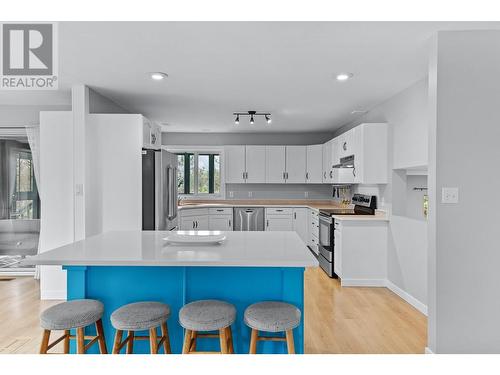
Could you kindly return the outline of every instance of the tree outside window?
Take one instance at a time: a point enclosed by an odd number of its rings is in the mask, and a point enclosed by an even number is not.
[[[220,155],[215,153],[187,153],[177,154],[178,158],[178,186],[179,194],[202,195],[219,195],[221,191]]]

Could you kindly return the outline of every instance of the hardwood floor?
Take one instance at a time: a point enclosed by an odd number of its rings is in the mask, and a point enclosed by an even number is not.
[[[423,353],[426,343],[427,318],[386,288],[360,288],[356,287],[342,288],[337,280],[328,278],[320,268],[305,270],[305,353]],[[38,353],[42,332],[39,326],[39,314],[46,308],[60,301],[39,301],[38,282],[30,277],[20,277],[10,281],[0,281],[0,353]],[[53,349],[54,352],[62,352],[62,343]]]
[[[427,339],[427,318],[417,310],[386,288],[348,287],[342,288],[338,280],[329,278],[320,268],[306,269],[305,278],[305,353],[424,353]]]

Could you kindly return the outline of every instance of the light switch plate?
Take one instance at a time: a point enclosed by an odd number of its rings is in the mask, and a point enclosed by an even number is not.
[[[442,190],[442,203],[453,204],[454,204],[458,203],[459,199],[459,191],[458,187],[443,187]]]
[[[308,191],[305,191],[304,193],[304,197],[307,198],[308,198],[309,194],[308,195]]]
[[[229,197],[232,198],[234,197],[234,192],[232,191],[229,192]]]
[[[252,191],[249,191],[248,193],[248,197],[251,198],[252,198],[253,194]]]

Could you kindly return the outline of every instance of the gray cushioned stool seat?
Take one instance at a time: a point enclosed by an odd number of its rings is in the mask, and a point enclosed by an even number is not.
[[[170,316],[170,307],[166,304],[158,302],[138,302],[125,305],[119,308],[112,313],[110,319],[114,328],[119,330],[136,331],[146,330],[157,327],[166,321]]]
[[[234,323],[236,316],[236,308],[231,304],[223,301],[215,300],[202,300],[198,301],[192,302],[182,307],[179,313],[179,321],[182,327],[194,331],[208,331],[219,330],[227,327]]]
[[[103,305],[100,301],[88,299],[81,299],[64,302],[49,308],[42,312],[40,319],[41,327],[48,330],[66,330],[83,327],[93,324],[102,317],[104,308]]]
[[[300,310],[293,305],[282,302],[267,301],[253,304],[246,309],[244,313],[244,321],[250,328],[266,332],[281,332],[293,329],[300,325],[301,314]]]

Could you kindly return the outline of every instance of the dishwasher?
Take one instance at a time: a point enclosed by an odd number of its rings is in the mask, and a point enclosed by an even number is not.
[[[235,207],[234,210],[234,231],[264,231],[264,207]]]

